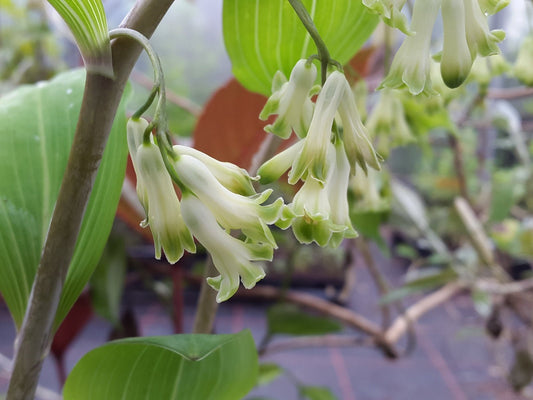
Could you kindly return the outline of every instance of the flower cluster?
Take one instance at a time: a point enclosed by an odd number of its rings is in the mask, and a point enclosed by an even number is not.
[[[221,275],[207,279],[208,283],[218,291],[217,301],[222,302],[230,298],[238,288],[240,279],[246,288],[250,288],[266,274],[258,261],[271,260],[276,243],[268,226],[278,221],[286,210],[281,198],[268,205],[262,205],[271,194],[271,189],[257,195],[252,185],[252,179],[246,171],[230,163],[220,162],[199,151],[183,146],[173,146],[169,159],[183,195],[180,202],[160,151],[151,134],[144,135],[149,123],[142,119],[128,121],[128,146],[137,177],[137,193],[147,217],[140,225],[150,227],[154,240],[156,258],[160,258],[162,248],[169,262],[174,263],[183,255],[184,251],[195,252],[194,236],[212,256],[213,263]],[[240,230],[245,240],[230,235],[231,230]]]
[[[284,120],[291,114],[292,121],[309,121],[307,130],[296,132],[300,140],[262,165],[258,172],[262,183],[272,182],[289,170],[288,180],[290,184],[303,183],[289,207],[290,212],[283,213],[277,225],[285,230],[291,225],[296,238],[303,243],[317,242],[320,246],[337,246],[344,237],[353,237],[357,235],[350,221],[347,194],[349,178],[355,171],[357,165],[366,172],[368,166],[380,170],[380,159],[373,149],[364,126],[361,121],[351,89],[344,75],[338,71],[331,71],[319,93],[310,118],[306,115],[313,85],[308,78],[316,76],[315,67],[302,59],[296,65],[288,81],[271,95],[262,113],[263,118],[273,113]],[[296,98],[295,93],[306,94]],[[276,107],[271,106],[275,101]]]
[[[433,94],[430,76],[430,49],[432,33],[440,8],[442,17],[443,35],[443,45],[441,54],[436,57],[440,59],[441,75],[447,86],[454,88],[463,83],[469,74],[473,63],[477,56],[483,57],[500,53],[497,43],[504,39],[505,33],[500,30],[489,31],[486,13],[495,13],[508,4],[508,0],[415,0],[409,31],[402,29],[399,22],[393,22],[390,16],[400,14],[405,1],[399,0],[364,0],[365,5],[382,16],[385,22],[398,27],[408,34],[395,56],[389,73],[382,83],[382,87],[398,88],[405,87],[415,96],[421,93]],[[393,21],[399,21],[403,17],[396,17]]]
[[[414,141],[415,139],[407,122],[404,109],[400,95],[396,90],[384,88],[379,94],[379,99],[366,123],[367,128],[373,140],[380,155],[387,158],[392,148],[404,145]]]
[[[221,162],[195,149],[180,145],[172,146],[162,138],[153,136],[146,121],[140,118],[131,119],[128,123],[128,146],[137,177],[137,193],[146,213],[146,218],[141,225],[150,227],[154,238],[156,258],[160,258],[163,250],[169,262],[175,263],[185,251],[196,252],[195,239],[209,252],[220,275],[208,278],[208,283],[218,291],[217,302],[225,301],[235,293],[241,280],[245,288],[251,288],[265,276],[261,261],[272,259],[274,250],[277,246],[270,228],[274,224],[284,229],[291,226],[297,239],[303,243],[315,242],[322,246],[337,247],[344,238],[357,236],[350,219],[347,193],[351,175],[366,174],[369,167],[379,170],[381,158],[374,151],[360,117],[351,88],[343,74],[338,71],[331,72],[322,87],[315,85],[316,69],[311,63],[301,59],[295,66],[288,81],[280,73],[276,75],[273,94],[267,102],[261,116],[265,120],[270,114],[277,114],[277,119],[265,129],[287,139],[294,130],[299,139],[296,143],[261,166],[259,172],[262,183],[272,182],[290,169],[289,180],[290,184],[303,183],[290,204],[286,205],[281,197],[266,205],[273,189],[257,193],[252,184],[254,179],[244,170],[231,163]],[[176,194],[174,182],[181,190],[181,202]],[[319,90],[316,103],[310,99]]]

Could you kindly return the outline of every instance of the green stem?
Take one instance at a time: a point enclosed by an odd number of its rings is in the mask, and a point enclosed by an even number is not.
[[[318,55],[321,65],[321,77],[322,85],[325,83],[327,75],[327,68],[330,63],[335,63],[331,58],[326,45],[320,35],[310,15],[305,7],[300,0],[288,0],[291,5],[311,37],[317,47]]]
[[[143,142],[146,144],[150,142],[150,134],[155,127],[157,134],[157,143],[162,155],[165,167],[174,181],[182,188],[183,187],[169,159],[175,157],[172,147],[172,142],[167,130],[166,101],[166,96],[164,74],[161,62],[159,57],[152,47],[148,39],[139,32],[126,28],[118,28],[108,32],[111,39],[122,37],[132,39],[140,45],[146,52],[151,62],[154,73],[154,85],[146,102],[132,115],[132,119],[138,119],[151,105],[156,96],[159,95],[157,101],[153,120],[145,130]]]
[[[115,80],[88,71],[85,90],[75,135],[67,166],[53,214],[22,326],[16,340],[15,357],[12,376],[10,381],[6,400],[32,400],[34,396],[43,362],[49,352],[50,347],[55,331],[54,319],[65,279],[72,257],[86,207],[120,99],[131,71],[142,50],[138,44],[116,39],[112,45]],[[142,32],[147,38],[151,35],[174,0],[139,0],[123,22],[123,26]]]
[[[159,57],[152,47],[148,39],[141,33],[135,30],[127,28],[117,28],[110,31],[109,34],[110,39],[123,38],[128,38],[133,40],[142,46],[142,47],[147,54],[151,62],[154,73],[154,85],[148,99],[132,116],[133,119],[137,119],[141,117],[144,112],[149,108],[157,94],[161,92],[161,88],[165,88],[163,71]]]
[[[195,333],[213,333],[214,323],[218,306],[216,299],[217,292],[207,284],[207,277],[213,276],[218,273],[210,256],[208,256],[206,261],[204,274],[197,306],[193,331]]]

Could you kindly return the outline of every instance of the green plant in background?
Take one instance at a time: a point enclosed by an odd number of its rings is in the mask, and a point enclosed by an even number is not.
[[[258,382],[273,379],[282,372],[277,366],[260,366],[251,334],[210,335],[217,302],[228,301],[242,285],[251,290],[265,275],[265,261],[271,261],[279,246],[274,226],[292,230],[298,243],[331,247],[356,246],[368,266],[382,295],[383,329],[321,299],[282,292],[287,301],[324,312],[368,334],[389,357],[399,356],[395,346],[410,324],[391,323],[388,303],[405,313],[398,301],[407,294],[441,285],[439,303],[467,287],[478,309],[488,318],[505,303],[500,298],[526,290],[530,281],[510,282],[511,262],[500,262],[496,250],[510,258],[532,258],[530,211],[531,162],[526,139],[512,118],[514,108],[489,102],[490,80],[507,70],[497,56],[504,31],[490,30],[486,14],[495,14],[507,5],[506,1],[415,0],[409,14],[406,0],[266,1],[223,1],[224,40],[235,76],[245,88],[270,97],[254,118],[271,119],[265,128],[274,144],[250,173],[234,164],[220,161],[201,151],[174,144],[168,123],[163,66],[148,40],[173,1],[138,0],[119,29],[108,32],[104,9],[100,0],[50,1],[72,32],[85,63],[85,77],[81,71],[66,72],[45,83],[18,88],[0,99],[0,289],[18,329],[15,358],[7,399],[33,399],[42,363],[54,334],[97,266],[112,225],[123,181],[128,148],[137,179],[137,193],[146,218],[140,225],[151,230],[157,260],[163,255],[173,264],[202,245],[210,256],[198,306],[195,334],[118,340],[91,351],[76,366],[65,384],[64,399],[115,398],[143,398],[240,399]],[[360,88],[348,81],[350,62],[378,25],[378,14],[387,25],[407,35],[389,66],[386,61],[378,102],[367,119]],[[427,241],[431,255],[414,261],[430,267],[393,292],[374,263],[367,241],[374,240],[386,248],[378,230],[382,223],[400,221],[405,239]],[[266,351],[274,334],[321,335],[338,332],[337,321],[304,314],[294,305],[278,305],[268,311],[268,332],[259,350]],[[141,107],[126,122],[127,80],[141,51],[147,52],[154,71],[154,83]],[[424,167],[422,173],[411,174],[423,197],[395,177],[394,166],[410,150]],[[525,67],[531,46],[526,38],[511,74],[529,84]],[[308,399],[335,398],[327,388],[308,386],[294,380],[301,396]],[[442,51],[431,58],[432,32],[440,9],[443,25]],[[289,181],[282,198],[267,202],[287,171]],[[0,65],[2,76],[13,76],[21,65]],[[23,12],[14,2],[1,2],[13,16]],[[281,138],[291,142],[276,155]],[[419,258],[407,245],[402,253]],[[385,42],[385,52],[392,52],[391,40]]]

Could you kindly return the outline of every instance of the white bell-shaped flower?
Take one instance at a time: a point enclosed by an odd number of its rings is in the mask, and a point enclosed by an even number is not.
[[[255,195],[256,191],[253,187],[252,181],[257,181],[259,177],[251,177],[245,169],[241,168],[234,164],[229,162],[222,162],[200,151],[190,147],[181,145],[176,145],[172,148],[177,155],[186,155],[194,157],[201,161],[222,185],[232,192],[246,196]]]
[[[441,0],[419,0],[414,3],[412,20],[411,21],[411,30],[415,32],[414,35],[406,37],[395,56],[390,69],[389,73],[382,83],[380,87],[398,88],[407,87],[412,94],[417,95],[421,93],[431,94],[435,93],[431,90],[430,69],[430,48],[432,32],[441,4]]]
[[[196,195],[211,211],[215,216],[218,222],[226,229],[240,229],[242,233],[254,242],[270,244],[273,248],[277,246],[268,225],[276,222],[280,217],[285,206],[281,197],[273,203],[265,206],[262,205],[268,198],[273,190],[267,190],[254,196],[248,197],[240,195],[229,190],[220,183],[205,164],[196,158],[188,155],[182,155],[173,163],[182,185]]]
[[[128,126],[128,142],[133,148],[136,143],[141,142],[139,146],[130,153],[137,178],[137,192],[146,214],[146,219],[140,224],[144,227],[149,226],[153,236],[155,249],[155,257],[160,260],[162,248],[168,261],[173,264],[181,258],[185,250],[195,252],[195,246],[194,241],[183,220],[180,208],[180,204],[171,179],[166,169],[158,147],[152,142],[146,144],[142,143],[142,136],[148,124],[140,120],[131,122]]]
[[[273,251],[271,246],[243,242],[233,237],[220,226],[212,212],[203,202],[190,192],[184,192],[182,199],[182,206],[185,222],[192,233],[211,255],[214,265],[221,275],[217,277],[210,277],[206,280],[218,293],[216,299],[219,303],[228,299],[237,291],[240,278],[245,288],[250,289],[254,287],[256,283],[264,277],[265,273],[261,265],[252,261],[265,260],[272,260]]]

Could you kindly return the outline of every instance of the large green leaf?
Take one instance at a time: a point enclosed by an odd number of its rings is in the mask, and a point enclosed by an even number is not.
[[[17,326],[21,324],[51,217],[67,161],[79,112],[84,85],[84,71],[78,70],[62,74],[50,81],[20,88],[0,99],[0,292],[4,298]],[[56,327],[64,317],[84,287],[98,262],[111,228],[124,177],[127,154],[124,106],[120,106],[95,183],[95,189],[91,195],[63,292],[56,318]]]
[[[125,339],[109,343],[90,352],[83,357],[74,368],[67,380],[63,393],[65,400],[114,399],[163,399],[167,400],[178,399],[232,400],[240,399],[253,388],[257,380],[258,358],[254,342],[250,332],[246,330],[237,334],[223,335],[205,335],[197,334]]]
[[[296,61],[317,53],[316,47],[287,0],[224,0],[223,13],[223,29],[226,48],[232,62],[234,75],[247,89],[270,96],[272,79],[277,70],[281,70],[288,77]],[[378,21],[378,16],[369,13],[360,0],[302,0],[314,21],[318,31],[329,49],[331,57],[344,64],[351,59],[372,33]]]

